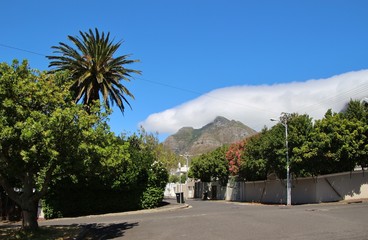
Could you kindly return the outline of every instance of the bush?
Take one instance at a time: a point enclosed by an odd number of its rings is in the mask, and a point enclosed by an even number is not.
[[[44,214],[45,219],[48,219],[59,218],[63,217],[62,213],[59,211],[55,209],[53,205],[48,203],[47,201],[43,200],[42,201],[42,210]]]
[[[161,188],[153,187],[149,187],[143,194],[140,202],[142,210],[143,209],[148,209],[156,207],[162,202],[164,196],[163,192]]]
[[[51,190],[44,200],[44,209],[46,209],[46,218],[63,217],[71,217],[94,214],[129,211],[140,209],[156,207],[162,201],[164,190],[168,181],[168,172],[157,158],[149,144],[141,137],[133,135],[128,140],[122,139],[115,139],[115,136],[110,136],[109,140],[92,149],[86,147],[87,151],[83,156],[87,159],[84,164],[78,171],[74,169],[70,171],[70,178],[65,178],[56,182],[50,186]],[[123,147],[128,146],[128,149]]]
[[[45,198],[43,202],[43,208],[46,219],[62,217],[74,217],[95,214],[102,214],[106,213],[130,211],[140,209],[140,199],[145,189],[144,186],[139,186],[138,184],[134,187],[126,187],[118,190],[109,188],[100,184],[95,181],[90,179],[89,182],[83,182],[81,181],[77,183],[73,182],[69,179],[63,179],[55,185],[52,188],[50,192]]]
[[[175,183],[179,182],[179,176],[177,175],[170,175],[169,178],[169,183]]]

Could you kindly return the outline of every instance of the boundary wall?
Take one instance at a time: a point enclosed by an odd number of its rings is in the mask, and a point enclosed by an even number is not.
[[[345,172],[315,177],[292,179],[292,185],[291,200],[292,204],[301,204],[327,202],[331,202],[345,200],[368,199],[368,172],[360,171]],[[254,202],[276,204],[286,204],[286,180],[275,179],[271,180],[248,182],[238,182],[228,183],[226,187],[221,185],[217,182],[206,183],[200,182],[195,182],[194,198],[204,198],[204,194],[209,199],[218,199],[231,201]]]

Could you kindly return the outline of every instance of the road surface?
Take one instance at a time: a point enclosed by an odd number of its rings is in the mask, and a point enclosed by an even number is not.
[[[60,225],[79,224],[86,227],[86,235],[95,239],[139,239],[162,240],[166,239],[175,240],[187,239],[192,240],[204,240],[237,239],[241,240],[260,239],[291,239],[295,240],[312,239],[336,240],[345,239],[368,239],[368,203],[364,202],[348,204],[337,203],[302,205],[289,207],[274,205],[264,205],[216,201],[199,201],[194,200],[186,202],[192,207],[170,211],[155,211],[147,213],[114,214],[47,221],[42,221],[39,225]]]

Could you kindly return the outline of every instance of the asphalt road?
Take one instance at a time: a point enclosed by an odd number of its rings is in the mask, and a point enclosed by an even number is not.
[[[126,214],[115,214],[48,221],[44,221],[39,225],[59,225],[80,224],[85,226],[87,235],[96,239],[142,239],[159,240],[168,239],[173,240],[177,239],[204,240],[231,239],[293,239],[297,240],[308,239],[338,240],[343,239],[368,239],[368,202],[347,204],[335,203],[324,204],[302,205],[289,207],[272,205],[262,205],[239,203],[232,203],[221,201],[192,201],[186,202],[192,207],[168,211],[161,211],[141,212]]]

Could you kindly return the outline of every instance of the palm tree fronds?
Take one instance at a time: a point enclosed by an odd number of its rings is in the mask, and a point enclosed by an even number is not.
[[[121,41],[115,43],[110,38],[110,33],[105,34],[104,32],[100,33],[96,27],[94,30],[90,29],[86,32],[79,31],[80,36],[68,36],[68,38],[73,44],[73,46],[60,42],[58,46],[52,46],[54,56],[46,56],[50,60],[49,67],[53,67],[52,72],[68,70],[74,82],[70,88],[75,94],[75,102],[82,100],[83,104],[89,105],[96,100],[100,100],[100,95],[108,108],[115,103],[119,106],[120,110],[124,113],[124,103],[131,107],[126,97],[127,96],[134,99],[133,95],[120,81],[130,81],[133,74],[141,74],[141,71],[132,69],[125,68],[126,65],[138,62],[140,61],[129,59],[130,55],[125,55],[114,57],[114,55],[121,45]]]

